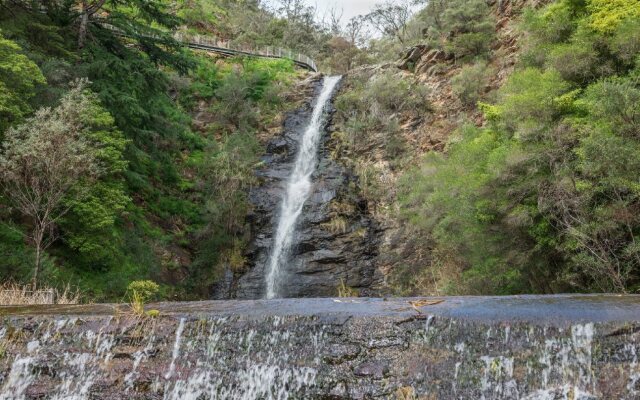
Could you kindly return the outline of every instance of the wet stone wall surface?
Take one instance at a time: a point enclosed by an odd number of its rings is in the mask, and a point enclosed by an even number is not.
[[[3,319],[0,331],[0,399],[468,399],[640,399],[640,324],[637,298],[534,298],[446,298],[442,303],[423,306],[417,299],[379,300],[357,299],[307,299],[252,302],[216,302],[161,304],[159,318],[141,318],[130,315],[126,310],[98,306],[51,309],[0,309]]]
[[[310,194],[297,221],[289,261],[281,272],[284,283],[279,289],[279,297],[320,297],[337,295],[337,287],[343,284],[358,291],[361,296],[377,295],[373,288],[379,285],[382,278],[376,269],[375,260],[380,232],[374,220],[367,210],[366,201],[358,195],[356,175],[334,160],[328,143],[331,133],[333,106],[329,104],[317,155],[317,168],[311,177],[312,185]],[[306,103],[297,109],[287,113],[281,132],[266,145],[267,151],[262,158],[262,167],[255,172],[259,182],[247,195],[253,208],[248,220],[252,228],[251,239],[244,255],[247,261],[246,271],[238,277],[230,277],[214,291],[213,298],[259,299],[266,297],[265,279],[281,209],[281,203],[300,145],[300,141],[311,117],[313,106],[323,86],[319,75],[307,83],[312,94]]]

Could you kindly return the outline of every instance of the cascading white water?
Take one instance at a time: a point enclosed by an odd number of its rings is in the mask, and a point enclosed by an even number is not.
[[[318,144],[322,133],[325,117],[325,110],[330,101],[333,91],[340,80],[341,76],[325,77],[321,92],[314,107],[311,119],[302,136],[299,150],[295,162],[282,202],[281,209],[274,242],[268,264],[266,276],[266,297],[270,299],[278,297],[278,292],[282,275],[282,265],[286,263],[294,232],[296,222],[310,193],[311,187],[311,176],[316,167]]]

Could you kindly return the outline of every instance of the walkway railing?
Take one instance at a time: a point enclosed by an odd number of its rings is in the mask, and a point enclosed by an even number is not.
[[[227,56],[248,56],[268,58],[279,58],[292,60],[296,65],[314,72],[318,71],[317,66],[314,60],[307,56],[299,53],[295,53],[290,50],[272,46],[256,47],[234,44],[233,42],[209,36],[205,36],[197,34],[189,34],[185,32],[177,32],[172,35],[175,40],[190,48],[203,50]],[[101,23],[102,26],[122,36],[128,36],[119,29],[107,23]]]
[[[317,72],[317,66],[314,60],[303,54],[295,53],[290,50],[272,46],[256,47],[235,44],[230,41],[208,36],[187,34],[183,32],[174,33],[174,39],[192,48],[209,51],[228,56],[237,55],[251,56],[269,58],[279,58],[292,60],[298,66]]]

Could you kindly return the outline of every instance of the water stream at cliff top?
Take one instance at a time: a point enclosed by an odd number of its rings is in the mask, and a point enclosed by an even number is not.
[[[329,105],[333,92],[341,77],[335,76],[324,78],[322,90],[315,104],[311,118],[301,138],[299,149],[281,204],[281,208],[274,241],[268,263],[266,274],[266,297],[270,299],[279,297],[279,288],[282,283],[283,277],[282,269],[287,261],[295,230],[296,222],[311,191],[311,176],[316,169],[318,146],[324,127],[327,106]]]

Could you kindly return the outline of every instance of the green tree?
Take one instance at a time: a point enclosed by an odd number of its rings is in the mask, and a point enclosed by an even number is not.
[[[31,112],[31,107],[28,100],[35,94],[35,90],[38,85],[45,83],[45,79],[37,65],[21,52],[21,48],[14,42],[4,38],[0,33],[0,134],[6,130],[10,124],[20,120]]]
[[[93,185],[104,173],[104,161],[121,158],[117,154],[123,147],[117,131],[112,131],[112,122],[99,107],[95,96],[86,91],[83,83],[79,83],[62,98],[60,105],[53,109],[47,108],[38,110],[34,117],[27,119],[24,124],[8,130],[0,156],[0,173],[5,195],[18,211],[30,219],[32,232],[29,237],[35,248],[35,263],[32,278],[34,289],[37,284],[44,252],[56,239],[56,225],[74,205],[68,199],[83,199]]]

